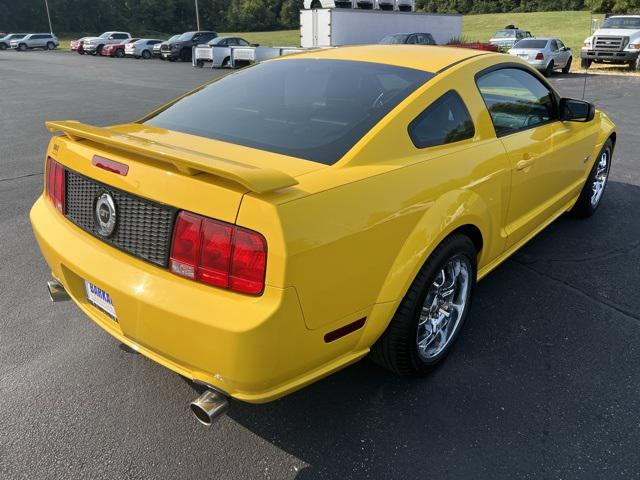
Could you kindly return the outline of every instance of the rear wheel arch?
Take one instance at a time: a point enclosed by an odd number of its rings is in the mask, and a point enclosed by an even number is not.
[[[379,291],[377,302],[391,302],[400,301],[406,293],[416,276],[431,254],[446,238],[455,233],[462,233],[471,239],[476,249],[478,264],[483,264],[484,257],[491,249],[492,220],[489,208],[484,199],[474,192],[468,191],[455,190],[447,193],[437,201],[428,209],[407,238]],[[433,226],[440,226],[437,231]]]

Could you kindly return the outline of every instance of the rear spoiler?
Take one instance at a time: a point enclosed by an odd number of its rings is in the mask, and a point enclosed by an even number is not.
[[[254,192],[263,193],[296,185],[298,181],[285,173],[274,169],[254,166],[179,147],[164,144],[118,132],[105,128],[83,124],[76,121],[47,121],[46,126],[50,132],[61,131],[72,140],[86,139],[97,143],[140,155],[150,159],[171,164],[182,173],[188,175],[196,175],[200,173],[207,173],[233,181]]]

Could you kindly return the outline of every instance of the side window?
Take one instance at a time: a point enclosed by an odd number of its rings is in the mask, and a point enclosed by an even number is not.
[[[474,126],[469,113],[463,101],[457,92],[451,90],[430,105],[415,119],[411,122],[408,129],[410,138],[417,148],[424,148],[452,143],[471,138],[475,135]]]
[[[230,46],[237,46],[238,44],[237,39],[233,38],[229,38],[227,44]]]
[[[554,51],[558,51],[558,45],[556,41],[554,40],[552,40],[550,46],[551,44],[551,50]]]
[[[114,34],[113,37],[115,39],[122,40],[130,38],[127,35],[123,34]]]
[[[243,46],[249,46],[250,44],[246,40],[242,39],[238,38],[240,39],[237,39],[238,45]]]
[[[561,49],[565,48],[565,46],[562,41],[558,40],[556,42],[559,49]]]
[[[416,44],[417,42],[417,38],[415,34],[411,34],[413,35],[410,35],[406,43],[409,44]]]
[[[505,68],[486,73],[477,79],[478,87],[491,116],[497,135],[502,136],[549,122],[556,119],[555,104],[554,96],[546,86],[532,74],[520,69],[512,68]]]

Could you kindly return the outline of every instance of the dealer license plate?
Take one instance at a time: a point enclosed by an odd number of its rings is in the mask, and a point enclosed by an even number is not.
[[[85,280],[85,288],[88,301],[93,305],[105,313],[113,319],[117,321],[116,311],[111,296],[104,290]]]

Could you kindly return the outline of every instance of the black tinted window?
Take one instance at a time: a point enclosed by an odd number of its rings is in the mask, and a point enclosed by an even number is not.
[[[121,40],[130,38],[125,34],[114,34],[113,37],[115,39],[119,39]]]
[[[476,81],[491,116],[497,135],[501,136],[548,122],[556,118],[554,97],[546,86],[532,74],[520,69],[506,68],[484,74]]]
[[[475,133],[474,126],[468,111],[463,101],[456,91],[449,91],[424,110],[409,126],[409,134],[416,148],[423,148],[446,144],[472,138]]]
[[[413,91],[434,75],[430,73],[407,68],[363,62],[321,59],[286,59],[261,63],[225,77],[189,95],[148,120],[147,124],[328,164],[334,164],[371,128]]]

